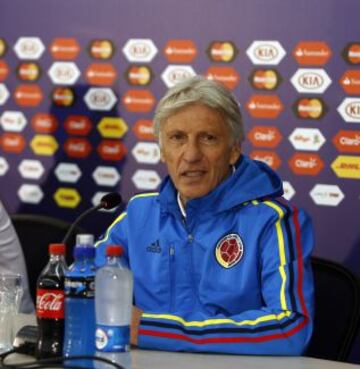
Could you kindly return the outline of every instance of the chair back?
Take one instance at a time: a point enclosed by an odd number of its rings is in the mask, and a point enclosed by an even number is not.
[[[343,266],[337,263],[316,257],[312,257],[311,261],[314,275],[315,293],[315,307],[314,330],[310,344],[307,351],[307,356],[331,360],[342,361],[346,361],[358,332],[360,317],[360,286],[359,279],[349,270]]]
[[[71,224],[65,221],[50,217],[32,214],[16,214],[11,216],[11,219],[21,244],[26,264],[29,282],[30,293],[34,303],[36,298],[36,281],[49,259],[48,248],[49,243],[60,243],[71,225]],[[83,233],[86,231],[79,227],[75,227],[73,235],[67,245],[66,258],[68,264],[72,262],[72,252],[75,242],[75,235],[79,233]]]

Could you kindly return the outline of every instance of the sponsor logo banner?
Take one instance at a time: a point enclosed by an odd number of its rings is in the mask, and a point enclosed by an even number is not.
[[[332,162],[331,167],[337,176],[341,178],[358,179],[360,179],[360,157],[358,156],[350,156],[340,155]]]
[[[196,75],[196,73],[192,67],[187,65],[170,65],[166,67],[161,76],[162,79],[165,84],[168,88],[172,87],[177,84],[177,83],[185,80],[186,79]]]
[[[287,54],[281,44],[277,41],[254,41],[246,51],[247,56],[249,57],[253,64],[258,65],[278,65],[284,57]]]
[[[41,201],[44,195],[39,185],[31,184],[22,184],[18,191],[18,196],[22,202],[32,204],[39,204]]]
[[[149,112],[152,110],[156,101],[151,91],[147,90],[128,90],[123,97],[122,101],[127,110],[131,112],[143,112],[141,113]]]
[[[269,91],[276,90],[282,81],[282,78],[277,70],[273,69],[254,69],[248,79],[253,88],[258,90],[262,90]]]
[[[0,84],[0,106],[5,104],[8,99],[10,95],[8,90],[6,86],[4,84]]]
[[[90,42],[88,49],[90,56],[95,59],[107,60],[112,58],[115,52],[115,48],[113,43],[111,40],[105,39],[97,39]]]
[[[92,149],[90,142],[87,139],[83,138],[76,138],[72,137],[67,139],[64,144],[64,150],[69,157],[78,158],[86,158],[91,153]]]
[[[137,66],[133,65],[129,66],[124,75],[126,80],[130,85],[137,86],[146,86],[150,84],[154,77],[153,73],[150,67],[144,65],[140,66],[141,65]]]
[[[49,134],[53,133],[57,130],[58,126],[58,122],[56,116],[52,114],[46,113],[36,113],[32,118],[31,123],[33,130],[38,133]]]
[[[170,63],[191,63],[197,55],[197,50],[196,46],[192,40],[169,40],[165,46],[163,51],[164,55]]]
[[[4,152],[14,153],[17,154],[21,153],[24,149],[26,145],[26,142],[24,138],[21,134],[17,133],[3,133],[0,137],[0,146]]]
[[[127,154],[127,150],[125,146],[122,142],[114,140],[102,140],[97,148],[97,151],[100,157],[104,160],[115,161],[119,161],[123,159],[126,155]]]
[[[290,134],[289,139],[295,149],[299,150],[310,151],[318,151],[325,142],[326,140],[319,129],[307,128],[301,128],[297,127],[299,128],[294,129],[292,133]]]
[[[85,115],[69,115],[66,119],[64,125],[64,127],[66,131],[69,135],[74,135],[87,136],[90,132],[92,128],[92,123],[89,117]]]
[[[249,155],[253,160],[257,160],[265,163],[275,170],[279,168],[281,164],[281,160],[277,153],[272,151],[268,151],[254,150],[256,151],[252,151]]]
[[[122,138],[128,130],[128,126],[127,125],[123,119],[118,117],[105,117],[101,119],[101,120],[97,127],[97,128],[103,138]]]
[[[294,173],[300,175],[304,175],[315,176],[319,174],[324,167],[324,164],[321,158],[318,154],[300,153],[295,153],[289,160],[288,162],[291,169]]]
[[[273,148],[277,147],[282,139],[281,133],[277,127],[273,126],[255,126],[248,132],[248,137],[253,146],[260,147]]]
[[[80,47],[76,39],[74,38],[55,38],[52,42],[50,46],[50,52],[53,58],[59,60],[72,60],[76,59],[80,51]]]
[[[206,51],[208,56],[212,61],[217,62],[226,62],[228,63],[233,61],[236,57],[238,53],[238,50],[235,45],[232,41],[213,41],[208,47]]]
[[[341,130],[333,137],[333,142],[338,151],[343,152],[356,153],[360,154],[360,131],[346,130]]]
[[[72,183],[76,183],[79,179],[81,177],[82,173],[78,165],[74,163],[68,163],[60,162],[56,167],[54,172],[57,178],[60,182]]]
[[[359,95],[360,93],[360,70],[347,70],[342,76],[339,81],[340,84],[346,93],[350,95]]]
[[[313,69],[299,68],[296,72],[291,79],[291,82],[296,90],[300,93],[324,93],[325,91],[330,85],[332,81],[324,69]]]
[[[16,102],[19,106],[28,107],[35,107],[39,105],[43,98],[43,94],[41,88],[37,85],[33,85],[24,84],[17,86],[14,92],[14,97]]]
[[[51,156],[56,152],[58,148],[58,144],[54,136],[37,134],[34,137],[31,141],[30,145],[34,153],[38,155],[47,156]]]
[[[337,109],[339,113],[346,122],[353,123],[360,123],[360,98],[345,98],[342,102],[338,107],[338,109]]]
[[[19,171],[22,177],[28,179],[36,179],[34,180],[40,179],[43,174],[45,170],[42,164],[39,160],[23,159],[25,160],[22,160],[18,168]]]
[[[117,71],[111,63],[102,63],[104,64],[96,63],[92,63],[87,67],[85,74],[87,80],[90,84],[100,86],[109,86],[113,85],[117,77]]]
[[[53,104],[54,104],[59,107],[70,107],[74,104],[75,98],[75,93],[73,89],[69,87],[57,87],[53,89],[51,96]]]
[[[278,96],[274,95],[252,95],[246,105],[246,107],[250,115],[254,118],[273,119],[277,118],[284,108],[282,103]]]
[[[347,44],[342,53],[344,60],[348,63],[352,65],[359,65],[360,63],[360,42],[355,42],[357,43],[351,43]]]
[[[315,204],[319,205],[330,206],[338,206],[345,196],[339,187],[340,186],[334,185],[320,184],[316,184],[310,192],[310,195],[313,200]]]
[[[75,63],[71,62],[54,62],[48,71],[48,75],[53,83],[59,85],[74,85],[80,76],[80,71]]]
[[[15,132],[19,132],[23,131],[27,123],[27,121],[25,116],[22,112],[18,111],[4,111],[0,118],[0,124],[2,128],[4,131]]]
[[[161,180],[157,172],[153,170],[149,170],[137,169],[132,178],[132,180],[137,189],[142,190],[153,190],[157,189],[161,182]]]
[[[324,101],[320,98],[313,98],[308,97],[304,98],[300,98],[296,100],[292,107],[295,114],[298,118],[305,119],[320,119],[326,114],[328,110],[327,106]]]
[[[332,55],[331,50],[327,43],[320,41],[302,41],[294,48],[293,52],[293,56],[297,61],[301,65],[322,65],[326,64]]]
[[[37,63],[31,62],[24,62],[20,64],[19,64],[16,71],[17,75],[19,79],[26,82],[31,82],[36,81],[40,78],[41,70]]]
[[[138,62],[140,63],[145,62],[151,62],[157,53],[158,51],[155,45],[151,39],[129,39],[123,48],[123,52],[129,62]]]
[[[114,106],[117,101],[117,98],[112,89],[108,88],[90,88],[87,92],[84,97],[84,101],[90,110],[105,111],[110,111]]]
[[[289,201],[293,198],[296,193],[295,189],[293,187],[290,182],[286,181],[283,181],[283,187],[284,193],[283,197],[287,200]]]
[[[6,41],[2,38],[0,38],[0,57],[2,57],[6,54],[7,50],[7,45]]]
[[[160,159],[160,151],[159,147],[157,143],[142,142],[138,142],[132,150],[132,153],[134,157],[138,163],[152,164],[156,164],[159,163]]]
[[[232,90],[236,88],[239,83],[240,79],[239,75],[235,69],[231,67],[222,67],[212,66],[206,71],[205,75],[208,80],[214,80],[222,83],[228,88]]]
[[[99,166],[93,171],[92,176],[96,184],[100,186],[107,186],[111,187],[116,186],[119,181],[120,181],[121,177],[119,173],[115,167],[105,166]]]
[[[7,161],[4,157],[0,157],[0,176],[4,176],[7,172],[9,168],[8,162]],[[0,148],[1,146],[1,136],[0,138]]]
[[[17,41],[14,47],[14,50],[16,54],[19,59],[31,60],[35,60],[40,59],[40,58],[45,50],[45,48],[40,38],[34,37],[20,37]]]
[[[76,189],[72,188],[68,188],[62,187],[58,189],[57,189],[55,193],[54,194],[54,199],[56,203],[59,207],[70,208],[76,208],[80,202],[81,201],[81,197]]]
[[[155,140],[154,130],[153,126],[153,122],[150,120],[144,120],[142,119],[137,121],[133,127],[133,131],[138,139],[141,140],[148,140],[152,141]]]
[[[1,82],[5,81],[9,74],[9,68],[5,60],[0,60],[0,82]],[[0,47],[1,49],[1,45]]]

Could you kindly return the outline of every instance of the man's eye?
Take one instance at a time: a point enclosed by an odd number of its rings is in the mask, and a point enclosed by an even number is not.
[[[183,135],[179,133],[175,134],[174,134],[170,136],[170,140],[175,141],[182,141],[180,140],[184,139],[184,135]]]
[[[213,143],[211,142],[216,142],[217,138],[216,136],[208,134],[207,134],[203,136],[202,139],[204,142]]]

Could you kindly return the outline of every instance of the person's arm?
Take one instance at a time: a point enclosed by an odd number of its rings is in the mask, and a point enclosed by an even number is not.
[[[310,260],[310,255],[313,245],[313,235],[311,222],[304,213],[273,201],[263,203],[273,209],[273,216],[263,231],[261,239],[261,276],[263,307],[258,310],[245,311],[233,316],[209,316],[195,312],[184,315],[174,313],[170,314],[156,314],[143,312],[139,322],[137,342],[138,346],[144,348],[177,351],[195,351],[246,354],[285,355],[299,355],[303,353],[311,337],[312,332],[313,298],[313,287]],[[133,322],[134,328],[136,324],[136,318]],[[133,344],[137,341],[133,336]]]
[[[20,274],[22,277],[23,295],[20,306],[20,312],[25,313],[34,313],[34,305],[29,290],[28,280],[26,266],[21,246],[18,238],[10,218],[3,205],[0,200],[0,273],[13,273]]]

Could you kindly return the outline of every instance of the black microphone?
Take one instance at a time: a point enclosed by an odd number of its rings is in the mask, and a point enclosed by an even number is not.
[[[73,223],[67,232],[65,236],[62,241],[65,245],[67,244],[74,230],[74,229],[82,220],[84,218],[88,215],[100,209],[103,209],[110,210],[116,207],[122,203],[122,198],[120,194],[115,192],[113,193],[109,193],[103,196],[101,199],[99,204],[87,210],[81,214],[80,215]]]

